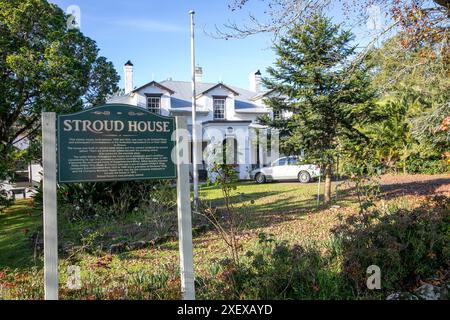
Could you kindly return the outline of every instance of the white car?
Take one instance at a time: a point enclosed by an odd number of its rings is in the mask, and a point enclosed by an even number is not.
[[[273,162],[270,166],[257,169],[250,172],[250,178],[261,184],[269,181],[292,180],[297,180],[302,183],[307,183],[321,175],[320,167],[316,165],[306,164],[301,164],[300,158],[295,156],[291,156],[287,157],[283,157]]]

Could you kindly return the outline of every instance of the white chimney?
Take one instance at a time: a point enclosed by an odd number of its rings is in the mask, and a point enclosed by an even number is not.
[[[124,74],[125,90],[125,94],[128,94],[132,92],[133,90],[133,65],[131,61],[129,60],[124,66]]]
[[[196,66],[195,71],[195,79],[196,83],[201,83],[203,80],[203,72],[202,67],[198,66]]]
[[[262,82],[261,77],[261,73],[259,70],[255,72],[253,72],[249,75],[250,85],[250,91],[258,93],[261,91],[261,84]]]

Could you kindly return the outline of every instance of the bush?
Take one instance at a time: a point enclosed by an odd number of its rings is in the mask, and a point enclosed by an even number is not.
[[[60,185],[58,191],[58,199],[60,207],[72,207],[72,220],[85,219],[89,219],[98,216],[118,216],[126,214],[141,206],[143,202],[148,201],[155,190],[166,187],[170,183],[163,181],[161,182],[157,180],[153,181],[107,182],[103,183],[83,183]]]
[[[0,212],[1,214],[3,210],[12,205],[13,201],[12,200],[8,195],[6,191],[7,190],[2,189],[1,183],[0,185]]]
[[[446,173],[450,171],[450,165],[447,161],[440,159],[424,159],[416,157],[412,157],[407,160],[406,166],[408,173],[435,174],[439,174]]]
[[[101,217],[111,217],[120,216],[129,213],[150,203],[164,207],[173,207],[175,200],[175,190],[170,181],[164,181],[155,180],[151,181],[106,182],[102,183],[87,183],[65,184],[58,186],[58,207],[65,211],[69,211],[70,220],[91,219]],[[42,212],[43,208],[43,181],[35,188],[35,193],[33,196],[33,208],[38,212]]]
[[[448,270],[450,265],[450,245],[448,240],[450,235],[450,218],[448,214],[450,205],[450,199],[442,196],[430,200],[423,205],[413,210],[408,210],[396,207],[390,207],[384,214],[378,210],[363,213],[358,216],[348,218],[345,223],[332,231],[341,241],[343,261],[343,277],[347,278],[357,290],[358,294],[368,294],[366,286],[367,275],[366,271],[369,266],[376,265],[380,267],[382,276],[381,285],[384,290],[406,290],[418,284],[420,280],[424,280],[437,274],[439,270]]]
[[[125,214],[119,214],[115,211],[114,203],[110,203],[110,207],[95,202],[91,207],[83,202],[84,207],[77,210],[73,204],[60,204],[58,219],[60,235],[60,242],[68,251],[79,250],[81,245],[84,251],[111,251],[111,246],[120,245],[119,251],[133,250],[148,246],[151,242],[162,241],[175,236],[177,228],[176,202],[173,188],[168,182],[153,186],[151,191],[142,195],[133,207]],[[93,212],[87,216],[85,212]]]
[[[237,267],[229,261],[223,261],[224,270],[219,276],[223,283],[231,285],[228,289],[229,294],[227,298],[238,299],[349,299],[352,295],[351,289],[339,277],[337,258],[335,254],[324,255],[313,245],[307,248],[296,245],[291,246],[284,242],[275,241],[272,237],[265,234],[260,234],[256,251],[248,251],[245,256],[245,260]]]

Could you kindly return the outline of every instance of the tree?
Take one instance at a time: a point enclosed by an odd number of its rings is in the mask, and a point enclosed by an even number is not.
[[[377,122],[370,124],[363,129],[366,134],[371,138],[372,153],[376,156],[380,163],[386,168],[397,170],[397,162],[400,162],[404,173],[406,173],[406,163],[408,158],[412,152],[414,141],[411,135],[410,116],[412,109],[419,103],[416,101],[411,101],[411,96],[406,94],[399,97],[389,97],[385,100],[381,100],[377,102],[376,112],[379,118]]]
[[[225,25],[225,29],[217,29],[219,36],[227,38],[234,37],[241,38],[258,33],[270,32],[276,35],[281,35],[299,21],[304,22],[314,15],[323,13],[327,10],[340,5],[347,16],[353,13],[355,18],[349,23],[356,24],[366,24],[370,14],[368,9],[373,6],[377,6],[384,11],[379,13],[388,16],[393,24],[400,26],[403,30],[407,30],[416,36],[422,36],[433,30],[443,32],[447,29],[446,24],[450,15],[450,0],[435,0],[431,1],[423,0],[267,0],[260,0],[265,3],[264,16],[249,15],[249,22],[246,24],[231,22]],[[229,7],[232,11],[242,10],[250,0],[231,0]],[[393,25],[387,25],[385,29],[390,29]],[[386,30],[380,30],[382,34]]]
[[[393,167],[397,161],[402,161],[404,170],[406,172],[406,162],[410,156],[424,160],[439,159],[450,148],[448,132],[440,129],[442,123],[449,114],[450,82],[448,77],[449,67],[448,52],[439,46],[429,46],[427,42],[408,50],[404,50],[401,41],[403,34],[399,34],[394,37],[385,41],[380,48],[371,52],[369,59],[375,65],[372,84],[377,88],[380,99],[377,104],[377,113],[380,121],[363,129],[375,142],[374,149],[386,167]]]
[[[231,21],[220,28],[216,26],[216,31],[213,35],[219,38],[243,38],[260,33],[272,33],[276,39],[283,36],[295,23],[299,29],[312,16],[341,8],[344,16],[345,27],[365,26],[374,25],[369,27],[365,38],[371,40],[360,51],[355,63],[364,60],[372,49],[376,47],[379,42],[394,32],[401,32],[403,36],[398,38],[405,52],[420,47],[426,52],[434,49],[437,44],[446,52],[446,58],[448,62],[450,52],[448,42],[449,36],[450,0],[436,0],[432,1],[426,0],[259,0],[263,3],[264,13],[257,16],[251,13],[247,22],[242,18],[238,23]],[[245,0],[232,0],[229,6],[232,11],[242,10],[249,1]],[[431,58],[433,55],[424,55],[425,58]]]
[[[376,66],[376,70],[373,81],[379,93],[383,95],[402,92],[407,90],[418,92],[420,97],[435,100],[439,100],[442,102],[448,101],[449,95],[450,82],[448,75],[450,63],[448,46],[442,46],[438,43],[428,42],[423,42],[410,50],[406,50],[402,43],[407,35],[403,33],[400,33],[395,36],[383,42],[380,47],[371,51],[368,57]]]
[[[99,50],[93,40],[83,35],[79,30],[68,28],[68,18],[60,8],[43,0],[0,0],[0,140],[3,150],[10,150],[12,145],[19,139],[32,138],[39,134],[40,126],[40,115],[43,110],[62,113],[80,110],[85,104],[101,104],[107,95],[117,90],[118,76],[111,63],[98,55]],[[0,160],[4,161],[6,155],[3,151]]]
[[[358,128],[369,120],[371,104],[374,93],[370,86],[369,67],[361,63],[350,74],[351,60],[354,55],[356,47],[351,45],[353,38],[351,32],[342,30],[340,25],[333,25],[325,16],[315,15],[300,29],[295,24],[274,48],[278,56],[274,66],[268,68],[269,78],[264,78],[264,83],[268,89],[277,93],[265,102],[275,110],[291,111],[293,116],[281,121],[277,120],[261,119],[265,123],[282,130],[284,148],[297,152],[302,148],[306,149],[308,157],[320,161],[325,168],[325,203],[331,202],[331,186],[334,158],[337,154],[340,138],[348,138],[359,141],[368,139]]]
[[[25,161],[39,160],[41,154],[36,146],[40,135],[40,118],[42,110],[64,113],[77,111],[88,105],[104,103],[106,95],[116,92],[119,77],[112,64],[103,57],[98,56],[99,50],[93,40],[83,35],[79,30],[69,28],[68,18],[61,9],[45,0],[0,0],[0,182],[10,179],[19,164]],[[16,149],[15,144],[26,139],[31,143],[27,151]],[[9,203],[6,199],[0,185],[0,205]]]

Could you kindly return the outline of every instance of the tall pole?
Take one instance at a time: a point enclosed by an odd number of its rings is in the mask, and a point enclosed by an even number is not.
[[[56,114],[49,112],[42,112],[43,162],[43,219],[44,241],[44,292],[46,300],[58,300],[58,252],[57,229],[57,197],[56,154]]]
[[[195,210],[198,208],[199,194],[198,162],[198,141],[197,136],[196,101],[196,90],[195,67],[195,25],[194,20],[195,10],[189,11],[191,19],[191,56],[192,78],[192,142],[193,164],[193,180],[194,198],[193,205]]]
[[[320,194],[321,178],[321,173],[319,173],[318,183],[317,192],[317,207],[321,206],[320,205]]]
[[[179,246],[180,258],[181,289],[184,300],[195,300],[195,280],[193,262],[192,226],[191,215],[190,191],[189,178],[189,161],[187,163],[180,158],[183,150],[188,146],[188,142],[183,137],[182,132],[187,129],[186,121],[185,117],[176,117],[176,138],[177,170],[177,202]]]

